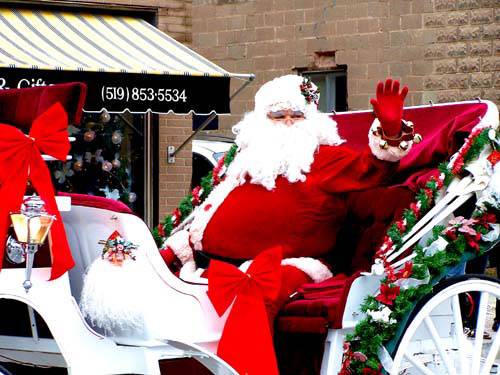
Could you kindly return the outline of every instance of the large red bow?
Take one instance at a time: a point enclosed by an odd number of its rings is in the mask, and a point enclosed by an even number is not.
[[[212,260],[208,271],[208,295],[218,314],[222,315],[234,300],[234,304],[226,322],[218,347],[217,354],[242,375],[278,375],[278,370],[264,300],[267,299],[271,300],[276,298],[280,290],[281,276],[281,270],[280,265],[282,257],[281,246],[263,252],[255,258],[245,274],[234,266],[220,261]]]
[[[5,240],[10,221],[9,213],[20,209],[28,180],[30,180],[44,202],[47,212],[57,217],[51,228],[52,252],[52,263],[51,280],[57,278],[74,266],[60,214],[54,196],[54,192],[48,167],[42,157],[41,152],[50,155],[59,160],[65,161],[70,148],[67,130],[68,121],[66,113],[60,104],[56,103],[34,121],[28,136],[13,126],[0,124],[0,176],[2,184],[0,190],[0,259],[3,259],[5,247]]]

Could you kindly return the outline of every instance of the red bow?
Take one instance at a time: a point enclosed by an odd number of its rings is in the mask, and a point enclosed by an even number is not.
[[[264,300],[267,299],[271,300],[276,298],[280,290],[281,276],[281,270],[280,265],[282,257],[281,247],[277,247],[261,253],[253,261],[246,274],[234,266],[220,261],[212,260],[208,271],[208,295],[218,314],[222,315],[229,307],[233,301],[235,301],[227,320],[218,347],[217,354],[241,374],[256,375],[269,375],[278,374],[277,365]]]
[[[34,121],[28,137],[18,129],[10,125],[0,124],[0,171],[2,184],[0,190],[0,256],[2,260],[5,248],[5,240],[10,221],[9,213],[20,209],[28,180],[30,180],[44,202],[48,213],[57,217],[51,228],[52,252],[52,263],[51,280],[57,278],[74,266],[60,214],[54,196],[54,192],[49,171],[46,164],[41,155],[42,152],[64,162],[70,148],[67,130],[68,119],[66,113],[60,104],[56,103]]]

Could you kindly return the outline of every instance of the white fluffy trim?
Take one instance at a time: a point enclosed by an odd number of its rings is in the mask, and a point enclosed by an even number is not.
[[[89,268],[84,278],[84,283],[81,296],[80,305],[82,313],[93,325],[102,329],[105,334],[116,336],[129,335],[142,336],[145,330],[144,313],[151,304],[150,295],[147,291],[156,288],[152,283],[146,261],[138,256],[135,261],[129,259],[124,261],[122,266],[117,266],[106,260],[97,258]]]
[[[369,141],[369,146],[373,154],[380,160],[392,162],[396,162],[408,154],[413,144],[413,141],[409,141],[409,147],[405,152],[398,147],[390,146],[386,149],[379,148],[379,142],[382,138],[373,134],[372,130],[377,128],[380,124],[379,120],[375,119],[371,127],[368,135]]]
[[[316,284],[332,277],[333,275],[326,265],[320,261],[316,259],[308,257],[300,257],[298,258],[287,258],[282,260],[281,264],[282,266],[289,265],[299,269],[309,276]],[[252,261],[251,260],[243,263],[239,268],[243,273],[247,271]]]
[[[207,225],[210,220],[219,207],[234,188],[239,184],[236,178],[227,177],[225,180],[221,181],[219,185],[213,189],[213,190],[197,211],[192,223],[191,224],[189,230],[191,241],[195,250],[202,250],[202,241],[204,232]]]
[[[193,260],[193,252],[190,245],[189,240],[189,235],[190,235],[188,231],[184,229],[175,233],[166,240],[166,246],[170,247],[178,259],[184,264],[189,261]]]

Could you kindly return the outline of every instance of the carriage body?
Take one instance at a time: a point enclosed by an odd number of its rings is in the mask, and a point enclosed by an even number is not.
[[[48,281],[50,270],[50,257],[33,268],[33,288],[27,293],[23,287],[24,268],[5,268],[0,273],[0,307],[10,311],[0,328],[0,361],[20,363],[42,367],[67,368],[70,374],[159,374],[182,373],[188,368],[196,368],[216,374],[237,374],[232,368],[216,355],[218,343],[229,311],[219,317],[207,296],[207,280],[201,276],[184,281],[176,276],[163,261],[148,227],[124,205],[102,198],[77,195],[65,195],[58,198],[65,229],[76,266],[56,280]],[[485,101],[469,102],[407,108],[404,115],[416,124],[426,123],[421,131],[427,142],[416,146],[412,154],[402,161],[397,183],[389,193],[396,197],[380,223],[375,223],[372,216],[363,214],[368,223],[363,229],[372,231],[369,236],[358,235],[363,245],[354,245],[343,242],[336,246],[351,249],[346,259],[339,261],[347,275],[341,281],[341,288],[336,296],[327,295],[325,301],[313,301],[319,308],[311,313],[311,305],[298,307],[291,302],[278,317],[277,326],[279,330],[290,331],[297,328],[302,332],[324,334],[326,338],[320,374],[336,374],[341,369],[344,339],[366,315],[360,308],[366,296],[377,294],[382,276],[371,268],[376,247],[388,226],[414,198],[408,180],[416,183],[436,167],[436,160],[447,160],[450,150],[480,121],[487,122],[494,128],[498,128],[498,110],[493,103]],[[118,330],[112,333],[104,332],[83,317],[79,307],[85,272],[95,259],[101,256],[102,247],[97,240],[106,238],[116,230],[128,240],[138,245],[140,256],[148,266],[150,281],[154,287],[143,291],[153,303],[144,307],[144,327],[140,331]],[[422,358],[429,355],[431,360],[421,359],[432,373],[454,373],[432,356],[441,350],[447,352],[456,347],[457,312],[455,295],[436,299],[429,299],[433,308],[418,307],[419,314],[408,320],[393,351],[395,374],[410,367],[418,368],[404,353],[420,353]],[[340,134],[357,150],[367,144],[366,135],[373,118],[370,111],[336,114]],[[347,199],[352,209],[372,193],[381,196],[379,192],[357,192]],[[483,283],[488,293],[500,296],[500,287],[489,281]],[[350,216],[349,230],[363,226],[362,219]],[[421,329],[420,323],[429,325],[429,319],[437,331]],[[457,290],[467,290],[467,283],[461,282]],[[500,340],[496,338],[492,346],[498,351]],[[442,338],[440,348],[436,348],[436,336]],[[443,128],[436,133],[434,121]],[[14,320],[18,328],[9,330]],[[419,326],[410,325],[420,320]],[[183,360],[188,366],[179,365]]]

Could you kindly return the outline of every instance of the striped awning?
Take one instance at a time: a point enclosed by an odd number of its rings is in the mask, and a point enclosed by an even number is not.
[[[90,87],[85,111],[99,111],[105,108],[110,111],[121,112],[126,109],[136,112],[147,111],[185,113],[192,111],[199,113],[217,112],[226,114],[229,110],[229,78],[234,77],[249,79],[249,74],[231,74],[154,27],[142,19],[124,16],[14,8],[0,8],[0,88],[18,88],[28,86],[73,81],[83,81]]]

